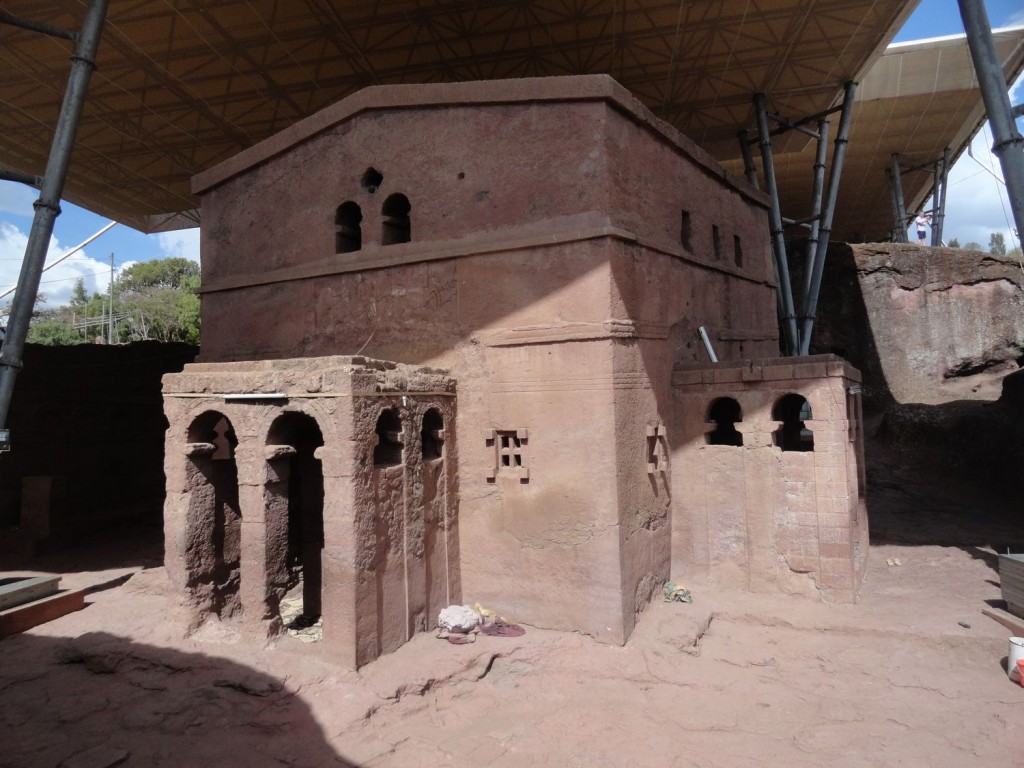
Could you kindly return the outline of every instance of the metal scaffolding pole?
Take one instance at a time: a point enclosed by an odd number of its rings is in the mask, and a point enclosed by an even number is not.
[[[941,191],[938,195],[938,203],[936,207],[936,213],[933,219],[933,232],[937,232],[937,240],[936,245],[943,245],[944,224],[948,179],[951,161],[951,152],[949,147],[945,147],[941,161],[942,170],[940,175],[941,187]]]
[[[808,354],[827,251],[829,243],[835,206],[845,155],[846,147],[849,141],[850,126],[857,83],[847,82],[844,88],[844,99],[834,148],[827,192],[825,197],[821,220],[820,237],[817,248],[811,285],[805,304],[805,318],[800,334],[800,355]]]
[[[958,0],[959,7],[985,107],[986,113],[992,129],[994,144],[992,150],[999,159],[1010,203],[1018,233],[1024,233],[1024,137],[1017,131],[1009,99],[1006,82],[995,51],[989,19],[982,0]]]
[[[907,237],[907,231],[908,219],[904,199],[899,154],[894,152],[891,157],[891,167],[890,171],[896,208],[896,218],[897,238],[896,242],[904,243],[908,242]]]
[[[756,168],[750,148],[750,143],[748,131],[742,129],[738,134],[739,143],[744,164],[744,170],[747,180],[755,189],[759,189],[759,186]]]
[[[109,0],[92,0],[86,12],[73,56],[70,75],[55,130],[47,165],[42,180],[39,199],[34,203],[35,214],[0,355],[0,430],[6,426],[16,377],[22,366],[22,354],[45,260],[55,221],[60,212],[59,205],[68,167],[70,155],[91,74],[95,66],[95,57]]]
[[[823,119],[818,123],[816,155],[813,176],[812,204],[810,228],[806,250],[803,286],[801,304],[802,316],[805,321],[808,316],[808,307],[807,303],[810,292],[815,255],[820,234],[820,227],[828,141],[829,122]]]
[[[900,242],[899,228],[900,226],[900,217],[896,197],[896,192],[891,169],[887,168],[886,175],[890,196],[890,201],[893,224],[891,232],[891,242]]]
[[[786,252],[783,225],[774,169],[769,128],[764,94],[756,94],[754,99],[763,169],[766,191],[770,199],[770,222],[773,252],[776,268],[776,274],[782,299],[783,314],[781,318],[785,343],[784,355],[794,355],[799,347],[799,339]]]

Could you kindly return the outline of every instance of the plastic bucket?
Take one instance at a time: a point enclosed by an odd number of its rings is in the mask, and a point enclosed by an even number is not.
[[[1018,667],[1018,661],[1024,660],[1024,637],[1012,637],[1009,639],[1008,662],[1007,670],[1010,680],[1016,682],[1020,683],[1021,679]]]

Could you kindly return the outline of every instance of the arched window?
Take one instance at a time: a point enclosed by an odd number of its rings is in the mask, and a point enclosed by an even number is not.
[[[385,201],[382,208],[383,220],[382,244],[385,245],[409,242],[411,238],[411,224],[410,217],[411,205],[407,197],[399,192],[389,196]]]
[[[424,415],[421,434],[422,452],[423,461],[434,460],[442,458],[444,435],[444,429],[443,418],[438,410],[431,408]]]
[[[813,433],[806,427],[805,422],[813,418],[810,406],[806,399],[796,394],[787,394],[778,400],[772,410],[772,419],[781,424],[774,434],[775,444],[784,451],[813,451],[814,446]]]
[[[707,422],[716,424],[715,430],[707,434],[707,445],[743,446],[743,435],[734,427],[735,423],[742,421],[742,412],[739,404],[734,398],[724,397],[715,400],[709,408]]]
[[[377,444],[374,448],[373,462],[376,467],[382,467],[399,465],[402,461],[402,425],[396,409],[388,409],[381,412],[376,425]]]
[[[336,230],[336,253],[345,253],[361,250],[361,228],[362,214],[359,205],[352,201],[346,201],[337,208],[335,220]]]

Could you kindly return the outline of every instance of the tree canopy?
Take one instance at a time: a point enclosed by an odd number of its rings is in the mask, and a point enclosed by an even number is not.
[[[28,342],[53,345],[90,343],[101,337],[108,342],[119,343],[142,340],[174,341],[199,344],[199,301],[200,269],[199,264],[184,258],[169,258],[136,263],[124,269],[114,281],[111,293],[88,295],[83,278],[76,281],[69,304],[53,309],[36,310],[28,336]],[[114,329],[111,339],[107,339],[112,316]]]

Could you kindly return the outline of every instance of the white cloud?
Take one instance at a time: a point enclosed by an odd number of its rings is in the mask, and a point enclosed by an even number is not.
[[[83,279],[87,291],[90,295],[94,292],[105,293],[108,289],[110,277],[110,263],[91,258],[82,250],[42,274],[39,291],[47,297],[41,307],[53,307],[67,304],[71,297],[75,282],[79,277]],[[8,222],[0,222],[0,293],[4,293],[17,284],[29,236]],[[52,264],[71,249],[61,247],[56,238],[51,238],[46,261],[47,265]],[[12,293],[0,299],[0,303],[6,303],[14,297]],[[121,271],[126,265],[116,267],[115,275]]]
[[[1019,246],[1020,242],[1014,233],[1014,222],[998,158],[990,152],[993,140],[987,121],[971,143],[969,153],[965,152],[950,170],[946,204],[946,216],[943,228],[943,239],[947,242],[955,238],[961,245],[974,241],[987,250],[991,234],[1002,233],[1008,249]],[[1010,90],[1010,103],[1018,103],[1024,95],[1024,77],[1020,77]],[[925,206],[932,207],[930,201]]]
[[[31,217],[34,212],[32,204],[38,197],[38,193],[26,186],[15,183],[1,183],[0,188],[0,212],[9,213]]]
[[[199,263],[200,259],[200,232],[199,228],[188,229],[157,233],[156,237],[161,253],[161,258],[172,257],[183,257]]]

